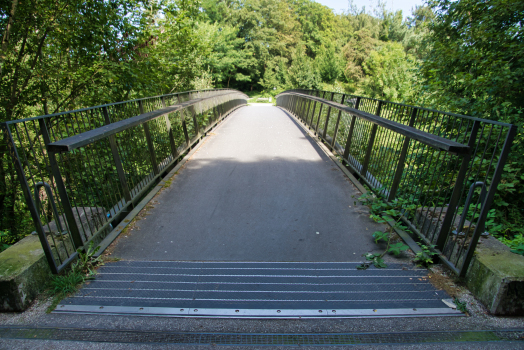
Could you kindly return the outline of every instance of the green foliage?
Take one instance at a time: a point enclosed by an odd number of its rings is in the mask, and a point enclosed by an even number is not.
[[[397,242],[399,243],[391,244],[390,243],[389,249],[386,251],[395,255],[396,256],[400,255],[401,252],[409,249],[409,247],[403,243],[401,242]]]
[[[245,40],[237,37],[238,30],[226,24],[219,25],[218,23],[211,24],[211,23],[202,22],[197,25],[196,36],[201,42],[206,51],[203,57],[203,65],[208,67],[214,80],[221,87],[229,87],[231,82],[239,82],[250,81],[250,76],[238,72],[242,69],[248,69],[252,64],[252,55],[247,51],[241,49]]]
[[[499,240],[510,247],[512,253],[523,255],[524,255],[524,235],[520,234],[519,235],[515,235],[512,239],[508,239],[503,237],[499,238]]]
[[[387,266],[384,261],[383,258],[383,254],[379,253],[368,253],[364,255],[367,260],[372,262],[375,267],[380,268],[386,268]]]
[[[380,188],[373,191],[370,190],[359,197],[359,201],[363,204],[368,206],[371,210],[370,218],[379,223],[392,223],[393,228],[405,229],[400,223],[403,217],[408,216],[417,207],[404,199],[396,199],[390,203],[386,202],[383,198],[378,195],[384,189]],[[402,242],[391,243],[392,233],[387,230],[385,231],[375,231],[372,235],[376,244],[382,241],[387,243],[386,250],[382,253],[368,253],[364,254],[367,260],[372,261],[375,267],[382,268],[387,267],[382,257],[387,253],[397,256],[402,252],[410,248]],[[357,269],[366,269],[370,265],[365,263],[358,266]]]
[[[85,281],[83,274],[73,271],[63,275],[58,275],[52,276],[51,285],[51,293],[56,295],[60,295],[64,296],[68,294],[74,293],[78,290],[78,286]]]
[[[296,88],[311,89],[319,89],[321,81],[320,74],[314,62],[314,60],[307,56],[305,52],[305,47],[303,44],[299,44],[294,52],[292,56],[292,63],[289,69],[289,78],[291,85]]]
[[[61,300],[70,294],[75,293],[78,289],[86,280],[93,279],[96,274],[95,268],[98,266],[103,265],[103,263],[100,257],[95,258],[94,255],[100,248],[98,245],[95,249],[92,241],[88,247],[85,253],[80,249],[77,250],[78,254],[78,260],[71,264],[70,270],[60,275],[52,276],[49,293],[54,296],[52,304],[48,307],[47,312],[51,312]]]
[[[92,241],[85,252],[81,249],[77,249],[78,256],[78,260],[71,265],[71,270],[75,273],[83,274],[86,278],[90,278],[96,274],[95,268],[100,265],[102,265],[102,261],[100,257],[93,257],[100,248],[98,245],[95,249]]]
[[[524,219],[524,176],[524,134],[521,129],[524,124],[524,103],[522,82],[524,78],[524,38],[522,30],[522,18],[524,18],[524,2],[516,0],[498,0],[486,1],[464,0],[458,1],[434,0],[428,2],[437,17],[427,25],[430,31],[423,45],[428,48],[421,66],[423,82],[420,102],[437,109],[515,124],[519,128],[494,201],[495,212],[491,213],[490,232],[497,236],[510,239],[515,235],[523,233],[521,224]],[[495,140],[488,140],[486,144],[493,144]]]
[[[364,71],[366,75],[361,88],[365,95],[371,97],[396,102],[405,102],[410,100],[413,93],[413,84],[415,80],[415,74],[416,64],[413,56],[406,54],[402,44],[394,42],[383,44],[379,50],[372,51],[362,65]]]
[[[71,264],[70,270],[60,275],[52,276],[49,292],[53,297],[53,301],[46,311],[49,312],[53,311],[61,300],[70,294],[75,293],[86,280],[93,279],[96,274],[95,268],[104,264],[99,257],[95,258],[94,255],[100,248],[98,245],[95,249],[91,241],[85,253],[81,249],[77,250],[78,254],[78,260]]]
[[[267,63],[263,78],[258,82],[266,91],[270,92],[278,90],[281,91],[288,85],[289,78],[286,65],[287,59],[283,57],[276,57]],[[273,98],[276,94],[272,94]]]
[[[336,51],[335,46],[331,43],[327,43],[320,47],[319,53],[316,58],[317,64],[319,70],[320,76],[323,82],[334,83],[342,74],[344,64],[341,57]]]
[[[458,298],[454,298],[453,301],[456,306],[457,306],[457,310],[462,311],[460,312],[466,313],[468,312],[467,307],[467,303],[465,302],[461,302]]]
[[[10,244],[8,244],[5,242],[8,238],[9,240],[9,231],[0,231],[0,252],[4,251],[5,250],[10,247]]]
[[[433,264],[433,257],[437,255],[438,255],[435,251],[431,250],[435,248],[435,245],[430,245],[430,246],[418,243],[422,250],[423,251],[417,252],[414,261],[417,265],[428,267],[427,266]]]

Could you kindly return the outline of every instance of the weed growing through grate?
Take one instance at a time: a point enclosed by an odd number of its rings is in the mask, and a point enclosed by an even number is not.
[[[371,208],[371,213],[370,218],[379,223],[390,223],[394,228],[408,229],[400,223],[403,217],[407,217],[416,209],[416,205],[409,202],[408,200],[400,198],[396,199],[391,202],[387,202],[370,190],[358,198],[361,203]],[[366,269],[372,264],[378,268],[387,268],[383,258],[386,253],[391,253],[396,256],[410,248],[402,242],[392,243],[391,241],[393,236],[389,229],[382,231],[375,231],[373,234],[374,241],[378,244],[381,240],[387,243],[385,251],[381,253],[365,253],[363,256],[370,262],[359,265],[356,269]],[[380,194],[383,189],[377,188],[375,192]]]
[[[104,265],[100,257],[94,257],[95,253],[101,248],[98,245],[95,249],[92,241],[88,247],[85,253],[80,249],[77,250],[78,256],[78,260],[71,264],[71,269],[62,275],[53,276],[51,282],[50,294],[54,296],[53,301],[47,310],[47,312],[51,312],[58,304],[61,300],[70,294],[74,293],[78,290],[79,286],[87,280],[93,279],[96,274],[95,270],[97,266]]]

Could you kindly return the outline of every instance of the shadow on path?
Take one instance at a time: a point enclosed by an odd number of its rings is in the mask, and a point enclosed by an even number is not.
[[[363,253],[378,249],[371,237],[371,233],[384,227],[371,221],[366,207],[354,206],[359,193],[331,160],[291,117],[277,107],[263,107],[249,106],[239,110],[209,136],[187,164],[173,179],[172,184],[153,199],[152,206],[126,235],[120,237],[113,250],[113,256],[131,260],[264,261],[361,261]]]

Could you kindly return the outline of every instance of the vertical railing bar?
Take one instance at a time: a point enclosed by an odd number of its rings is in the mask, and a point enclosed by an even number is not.
[[[49,173],[51,168],[48,163],[48,159],[44,156],[44,152],[45,146],[42,145],[40,136],[35,139],[39,142],[38,148],[43,156],[44,164],[46,170],[45,172],[47,176],[42,175],[42,170],[38,167],[40,177],[43,181],[46,177],[49,177],[49,181],[51,184],[51,190],[54,198],[58,198],[58,193],[53,181],[53,175]],[[54,247],[57,254],[56,255],[59,261],[59,267],[63,262],[58,250],[58,246],[55,239],[53,235],[50,236],[53,242]],[[35,120],[32,120],[32,124],[35,134],[38,134],[38,131]],[[33,183],[33,187],[35,185],[35,181],[31,171],[28,169],[30,177]],[[46,214],[44,209],[44,214],[47,223],[46,226],[50,229]],[[74,247],[74,243],[71,236],[69,236],[69,241],[71,242],[71,246]],[[67,247],[65,244],[65,249],[68,256],[71,254],[67,251]],[[29,139],[29,132],[26,127],[26,134]],[[36,153],[38,152],[34,152],[35,162],[37,163]],[[17,126],[15,124],[15,128],[17,131],[17,135],[19,135]],[[30,142],[32,150],[34,148],[34,144]],[[16,148],[13,141],[14,150]],[[24,121],[24,127],[27,125]],[[37,212],[39,216],[40,215],[37,208]],[[59,200],[57,204],[61,204]],[[26,182],[28,180],[24,179]]]
[[[313,112],[311,113],[314,113],[314,110],[316,105],[316,101],[313,102],[313,100],[309,100],[308,109],[308,111],[306,117],[305,123],[308,127],[309,130],[310,121],[308,120],[310,119],[309,117],[312,103],[313,105]]]
[[[97,157],[87,157],[90,164],[96,164],[96,160],[98,160],[99,165],[99,169],[103,169],[100,165],[100,160],[101,156]],[[106,205],[107,206],[111,204],[112,203],[112,199],[108,200],[105,191],[102,191],[102,196],[103,196],[102,200]],[[86,111],[87,121],[88,121],[88,125],[92,125],[92,120],[89,115],[94,113],[94,110],[89,110],[91,111]],[[90,169],[91,171],[91,175],[94,179],[94,174],[92,169]],[[112,181],[111,183],[111,187],[114,188]],[[109,181],[111,181],[112,180],[110,178],[109,176]],[[85,120],[84,122],[84,127],[85,125]]]
[[[145,135],[149,153],[150,153],[151,161],[152,166],[154,174],[157,175],[160,173],[157,160],[154,146],[152,141],[150,129],[149,124],[149,122],[144,122],[143,127]],[[140,99],[139,104],[140,114],[145,114],[142,99],[141,101]]]
[[[454,189],[448,207],[436,244],[438,250],[442,251],[446,242],[452,223],[454,216],[460,197],[465,178],[468,171],[471,155],[468,154],[463,156],[462,164],[456,179]],[[470,139],[468,143],[469,147],[473,148],[480,126],[480,122],[475,120],[471,133]]]
[[[327,116],[326,114],[326,119],[322,136],[322,139],[326,140],[327,130],[329,122],[331,110],[331,105],[329,108],[328,106]]]
[[[172,156],[174,161],[179,156],[175,141],[171,124],[169,118],[168,114],[167,114],[163,117],[165,117],[166,129],[167,127],[169,141],[170,143]],[[162,104],[165,109],[166,106],[165,98],[163,98],[162,96]]]
[[[403,143],[396,171],[394,176],[393,181],[388,198],[388,201],[392,201],[395,198],[402,176],[404,170],[405,162],[409,145],[411,139],[406,136]],[[417,117],[418,112],[418,108],[413,108],[411,115],[410,120],[408,125],[412,127],[414,124]]]
[[[92,186],[91,182],[84,179],[82,172],[80,170],[80,179],[88,186],[88,190],[86,194],[87,199],[92,201],[92,203],[97,203]],[[78,134],[79,134],[86,131],[82,129],[81,125],[80,120],[85,124],[84,118],[82,118],[82,112],[78,112],[80,113],[80,118],[75,114],[72,119],[74,119],[77,125],[78,129]],[[81,149],[78,149],[78,153],[80,158],[85,158],[85,155],[87,151],[82,152]],[[87,237],[86,229],[80,219],[80,226],[82,227],[82,231],[84,232],[85,237]],[[95,221],[96,228],[98,229],[98,225],[97,220],[93,220]],[[91,192],[91,199],[89,199],[89,192]],[[86,208],[84,205],[83,209],[85,213]],[[88,176],[87,174],[84,175]],[[78,207],[77,210],[78,212]],[[89,228],[89,223],[88,226]]]
[[[112,151],[113,159],[117,172],[126,202],[131,203],[132,199],[131,193],[128,186],[122,162],[120,158],[119,152],[115,135],[108,136],[111,150]],[[103,112],[106,123],[110,123],[109,115],[107,107],[103,107]]]
[[[480,212],[476,227],[463,263],[460,269],[460,278],[465,276],[470,263],[472,259],[479,239],[486,219],[495,195],[497,188],[502,176],[504,165],[509,155],[513,141],[518,129],[516,125],[511,125],[508,131],[506,139],[503,146],[502,151],[497,163],[494,174],[492,178],[485,202]]]
[[[357,118],[355,115],[351,114],[351,121],[347,139],[345,147],[345,149],[343,157],[344,159],[349,160],[349,156],[352,140],[355,124]]]
[[[318,129],[322,113],[322,112],[324,105],[323,103],[320,103],[320,108],[317,120],[316,119],[316,124],[314,130],[315,135],[319,136],[318,135]]]
[[[335,127],[332,140],[331,147],[333,150],[335,147],[336,139],[338,132],[340,120],[341,118],[342,110],[339,110]],[[341,103],[343,106],[345,99],[346,95],[344,94],[342,94]]]
[[[59,272],[48,241],[45,234],[44,229],[40,220],[40,216],[37,211],[35,203],[31,194],[31,191],[26,177],[15,145],[13,139],[9,125],[3,124],[1,127],[4,133],[4,138],[16,172],[21,185],[22,191],[27,202],[30,213],[32,218],[47,261],[53,274],[57,274]]]
[[[47,149],[47,152],[49,157],[51,168],[55,181],[64,212],[64,214],[68,224],[70,233],[76,248],[77,249],[83,246],[83,242],[79,232],[68,195],[56,160],[55,153]],[[44,119],[39,119],[40,127],[46,148],[49,143],[51,143],[46,125],[45,124]]]
[[[372,127],[369,139],[368,138],[368,143],[364,160],[361,171],[361,175],[365,178],[367,178],[367,172],[371,156],[375,138],[376,137],[377,129],[378,128],[377,124],[373,124]]]
[[[368,140],[368,143],[364,160],[361,171],[361,175],[365,178],[367,178],[367,172],[369,165],[369,164],[371,157],[373,146],[377,131],[377,124],[373,124],[371,130],[370,136]],[[380,116],[380,114],[382,106],[382,102],[380,101],[377,108],[376,113],[377,116]]]

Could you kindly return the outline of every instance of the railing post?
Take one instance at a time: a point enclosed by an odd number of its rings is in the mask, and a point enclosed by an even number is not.
[[[178,158],[178,152],[175,141],[173,133],[172,126],[169,119],[168,114],[167,114],[163,117],[165,117],[166,126],[168,131],[168,135],[170,143],[171,151],[173,158],[174,159]],[[165,97],[162,97],[162,104],[165,109],[166,106]]]
[[[351,121],[347,139],[344,152],[343,158],[347,160],[349,160],[349,154],[351,146],[352,141],[352,137],[356,120],[357,117],[355,115],[351,115]]]
[[[379,101],[375,115],[378,116],[380,116],[381,111],[383,103],[383,101]]]
[[[312,127],[312,125],[316,108],[317,101],[314,101],[311,116],[308,120],[306,124],[308,125],[308,129]]]
[[[67,192],[56,158],[55,153],[50,151],[47,147],[51,142],[47,128],[44,119],[39,119],[39,124],[49,158],[50,165],[62,206],[67,223],[76,249],[79,249],[84,244],[74,216],[71,204]],[[60,218],[55,218],[55,220],[60,220]]]
[[[326,139],[327,131],[330,115],[331,109],[331,105],[328,109],[325,123],[322,137],[324,140]]]
[[[452,223],[460,198],[465,178],[469,169],[469,165],[471,158],[471,152],[463,156],[462,163],[458,173],[448,207],[436,243],[436,247],[439,251],[443,251]],[[474,121],[468,145],[472,150],[476,142],[476,139],[480,125],[480,121]]]
[[[475,252],[476,246],[484,228],[484,224],[492,202],[503,172],[504,165],[509,155],[514,138],[517,132],[517,126],[512,125],[509,130],[501,152],[501,156],[499,157],[486,199],[482,205],[476,227],[460,271],[460,277],[465,277],[467,270]]]
[[[372,127],[369,140],[368,143],[364,160],[361,171],[361,175],[365,178],[367,173],[374,143],[378,126],[375,124],[373,124]]]
[[[331,148],[334,149],[338,132],[341,115],[342,111],[340,109],[339,111],[336,122],[335,129],[333,135],[332,143],[331,144]],[[346,95],[344,94],[342,96],[341,103],[343,106],[345,99]]]
[[[189,147],[190,143],[189,135],[187,129],[187,127],[185,119],[185,112],[183,109],[179,111],[179,114],[181,119],[183,132],[186,140],[186,147]],[[177,95],[178,103],[180,104],[181,102],[180,95]]]
[[[217,107],[216,104],[213,108],[213,116],[214,118],[213,122],[217,122],[219,119],[219,115],[217,110],[219,109]]]
[[[152,140],[150,130],[148,123],[149,122],[145,122],[143,125],[145,135],[147,144],[151,159],[151,161],[153,169],[155,175],[158,175],[160,173]],[[140,99],[139,104],[140,114],[144,114],[143,102]]]
[[[127,203],[132,203],[129,205],[133,206],[132,202],[132,198],[127,182],[125,174],[122,163],[120,158],[118,149],[115,135],[111,135],[108,137],[113,158],[119,179],[123,192],[124,198]],[[107,107],[103,107],[103,113],[106,125],[109,125],[110,123],[109,113],[108,112]]]
[[[378,127],[376,124],[373,124],[372,127],[364,160],[361,171],[361,175],[365,178],[367,173],[372,152],[372,150]],[[376,115],[379,116],[381,111],[382,105],[382,101],[379,101],[376,112]]]
[[[361,97],[357,97],[357,99],[355,103],[354,109],[357,109],[358,111],[359,107],[361,101]]]
[[[409,137],[405,136],[404,142],[401,151],[399,159],[388,198],[388,201],[392,201],[395,197],[402,178],[403,170],[404,172],[405,161],[409,145],[411,139]],[[413,108],[409,122],[409,126],[413,126],[418,112],[418,108]]]
[[[324,104],[322,103],[320,103],[320,109],[316,125],[314,131],[315,131],[315,135],[319,134],[318,133],[319,122],[320,122],[322,111]]]
[[[4,124],[4,136],[7,147],[13,161],[14,167],[21,183],[22,191],[28,204],[28,207],[45,254],[48,263],[53,274],[58,274],[58,269],[51,251],[51,248],[45,234],[44,229],[40,220],[40,215],[36,208],[27,179],[24,173],[23,168],[10,131],[9,126]]]
[[[349,153],[351,145],[353,132],[354,132],[354,127],[356,120],[357,117],[355,115],[351,115],[352,119],[350,124],[350,128],[348,134],[348,136],[345,147],[343,158],[348,160],[349,158]],[[354,108],[358,110],[360,103],[361,98],[357,96],[357,100]]]
[[[200,129],[197,118],[197,115],[194,107],[192,106],[188,108],[192,116],[192,119],[194,124],[194,128],[196,136],[196,138],[200,138],[201,134]]]
[[[304,105],[304,99],[301,97],[299,97],[298,102],[298,119],[302,120]]]
[[[303,119],[304,122],[307,126],[308,118],[308,117],[312,101],[311,99],[306,99],[308,100],[307,107],[307,111],[305,117]]]
[[[331,109],[331,105],[328,109],[327,113],[326,120],[324,127],[322,138],[325,140],[326,139],[327,131],[330,115]],[[333,101],[334,96],[334,92],[331,93],[330,101]]]

